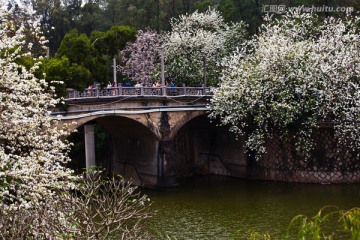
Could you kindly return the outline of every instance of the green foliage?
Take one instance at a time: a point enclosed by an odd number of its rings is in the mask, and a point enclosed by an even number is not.
[[[210,8],[208,7],[214,7],[212,3],[213,2],[209,0],[205,0],[200,2],[195,2],[194,5],[195,9],[196,9],[200,12],[204,12]]]
[[[66,88],[74,88],[78,90],[81,90],[93,83],[96,79],[93,73],[98,71],[96,64],[96,60],[95,55],[96,51],[94,47],[91,43],[89,38],[84,34],[79,34],[77,30],[75,29],[66,34],[58,50],[55,58],[49,62],[49,67],[50,75],[49,77],[64,81]]]
[[[287,237],[290,238],[290,233],[296,233],[298,239],[310,239],[314,240],[327,239],[332,239],[335,234],[334,229],[329,229],[330,231],[325,230],[329,230],[323,227],[327,224],[326,223],[330,222],[331,218],[335,216],[338,212],[337,210],[335,211],[325,212],[329,210],[333,210],[333,208],[325,207],[318,212],[314,217],[310,218],[303,215],[299,215],[293,218],[288,228]]]
[[[106,14],[100,5],[100,1],[87,1],[82,7],[80,10],[80,18],[76,21],[76,25],[79,30],[79,32],[84,33],[89,36],[91,33],[93,31],[105,28],[104,24],[104,20],[106,16]]]
[[[218,0],[218,9],[223,15],[226,22],[238,22],[243,21],[247,24],[249,33],[253,34],[257,33],[258,28],[262,22],[261,7],[259,4],[259,1],[249,0]],[[267,3],[262,1],[262,4],[274,4],[272,3]]]
[[[136,30],[134,27],[124,26],[112,26],[110,30],[103,32],[99,31],[95,31],[91,34],[90,38],[94,46],[98,51],[99,53],[104,54],[111,56],[117,55],[119,50],[121,50],[125,47],[127,42],[131,42],[135,41],[136,37]]]
[[[48,83],[54,86],[55,86],[56,95],[62,97],[60,96],[65,96],[66,92],[65,85],[61,82],[59,81],[65,81],[69,76],[69,64],[70,66],[68,59],[65,57],[59,58],[61,59],[54,58],[43,62],[43,67],[46,74],[45,78]]]
[[[44,63],[44,68],[46,75],[46,80],[54,86],[56,87],[56,92],[58,96],[65,96],[65,87],[72,88],[79,90],[83,90],[88,84],[91,84],[91,74],[89,70],[82,65],[75,63],[71,63],[67,56],[63,56],[59,58],[54,58],[50,59]]]
[[[281,239],[286,239],[291,240],[295,239],[302,240],[322,240],[343,239],[360,240],[360,208],[354,208],[347,211],[345,210],[340,210],[333,206],[326,206],[318,211],[316,215],[312,217],[301,215],[295,216],[290,223],[286,232]],[[250,229],[245,233],[242,231],[236,231],[228,240],[238,240],[242,239],[253,240],[268,240],[272,239],[270,233],[260,233]]]
[[[29,69],[34,66],[35,62],[32,56],[28,55],[30,56],[23,56],[17,59],[16,62],[18,64],[25,67],[27,69]]]
[[[49,48],[49,52],[52,56],[57,50],[65,34],[77,25],[76,20],[80,14],[81,4],[81,0],[70,0],[59,2],[61,1],[45,0],[39,1],[35,0],[31,0],[32,4],[37,15],[39,15],[41,29],[45,37],[49,41],[47,45]]]
[[[64,38],[61,43],[60,47],[57,52],[56,56],[59,57],[66,56],[72,63],[76,63],[80,65],[84,65],[88,64],[94,54],[95,50],[91,43],[89,38],[84,34],[79,34],[78,30],[74,29],[73,30],[66,34]]]
[[[310,218],[303,215],[299,215],[292,219],[287,231],[287,239],[293,239],[293,236],[296,235],[298,239],[325,240],[326,239],[350,239],[354,240],[359,239],[360,235],[360,208],[355,208],[347,211],[343,210],[338,210],[337,208],[328,206],[321,209],[314,217]]]
[[[219,10],[227,23],[243,21],[247,23],[249,34],[257,33],[257,29],[263,21],[264,13],[261,13],[262,7],[266,5],[285,5],[291,7],[304,5],[309,7],[313,6],[353,6],[355,11],[360,10],[360,5],[359,1],[353,0],[306,0],[282,1],[275,2],[271,0],[170,0],[112,0],[92,1],[70,0],[63,1],[45,0],[39,1],[31,0],[34,7],[41,20],[41,28],[46,38],[50,41],[47,45],[50,49],[50,54],[53,56],[66,33],[73,29],[77,29],[80,33],[84,33],[89,36],[93,31],[105,31],[115,25],[128,25],[143,30],[149,28],[154,29],[159,32],[170,30],[170,18],[176,18],[182,14],[191,13],[197,10],[204,12],[210,7]],[[331,13],[325,12],[319,14],[324,17],[338,15],[336,16],[346,17],[344,13]],[[21,21],[24,16],[21,12],[16,14],[15,18]]]
[[[351,240],[355,240],[360,239],[360,208],[355,208],[348,211],[342,211],[340,214],[342,215],[340,219],[339,218],[339,222],[343,224],[343,228],[345,232],[349,233],[351,237]]]
[[[82,90],[94,82],[98,82],[104,86],[108,82],[111,77],[110,71],[111,61],[112,57],[120,50],[125,47],[126,43],[135,39],[136,32],[134,28],[126,26],[113,26],[109,31],[101,32],[95,30],[89,38],[84,34],[80,34],[78,30],[74,29],[66,34],[56,54],[56,57],[45,62],[46,79],[49,81],[63,81],[64,85],[58,83],[57,88],[57,92],[59,96],[64,96],[65,92],[65,88],[73,88],[78,90]]]
[[[101,32],[102,31],[95,31],[91,33],[90,40],[92,42],[92,46],[95,48],[94,71],[92,71],[92,75],[95,80],[103,85],[107,84],[110,80],[112,75],[109,74],[112,63],[112,58],[119,53],[118,52],[124,48],[128,42],[133,42],[136,38],[136,29],[132,27],[126,26],[112,26],[110,30]]]
[[[241,18],[241,13],[238,9],[236,5],[234,0],[220,0],[219,3],[218,9],[221,11],[226,21],[236,21]]]
[[[196,59],[184,58],[179,57],[181,56],[177,56],[172,59],[172,61],[168,63],[167,68],[167,77],[173,81],[178,85],[184,84],[187,86],[196,86],[201,83],[202,83],[203,75],[203,62],[200,60]]]

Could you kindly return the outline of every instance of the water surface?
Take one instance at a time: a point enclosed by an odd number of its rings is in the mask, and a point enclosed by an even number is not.
[[[157,214],[148,223],[148,229],[154,233],[167,235],[177,240],[200,239],[212,239],[217,240],[228,239],[236,230],[245,234],[250,230],[271,234],[272,239],[281,239],[288,225],[294,216],[301,214],[312,216],[316,214],[320,208],[329,205],[335,205],[341,209],[350,209],[354,207],[360,207],[360,184],[338,185],[296,184],[246,180],[217,176],[201,177],[187,179],[178,187],[170,191],[164,191],[146,190],[145,192],[151,199],[153,203],[152,208],[157,210]]]

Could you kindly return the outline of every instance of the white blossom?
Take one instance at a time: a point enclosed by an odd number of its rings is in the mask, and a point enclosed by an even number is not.
[[[301,152],[308,153],[313,146],[311,135],[314,128],[318,127],[318,123],[323,119],[331,120],[335,126],[335,133],[339,141],[355,149],[360,146],[360,127],[358,122],[360,114],[359,66],[360,36],[356,26],[359,22],[358,18],[345,20],[330,18],[319,24],[314,17],[308,14],[300,14],[296,12],[291,12],[277,20],[270,20],[262,26],[260,34],[248,42],[247,47],[243,47],[222,62],[223,70],[221,80],[221,87],[216,91],[211,103],[212,109],[212,117],[220,117],[222,124],[231,126],[231,131],[247,137],[246,144],[249,149],[254,150],[260,155],[266,151],[265,142],[272,138],[275,132],[281,132],[282,138],[294,134],[297,149]]]
[[[73,186],[69,180],[73,173],[64,166],[69,160],[67,153],[70,145],[65,141],[60,140],[67,134],[65,130],[58,127],[57,122],[51,119],[49,109],[59,102],[53,98],[53,94],[43,79],[37,79],[34,75],[34,70],[38,67],[37,63],[30,70],[18,64],[18,59],[31,54],[27,50],[30,45],[25,43],[24,26],[20,26],[6,18],[8,13],[0,8],[0,118],[0,207],[4,208],[18,206],[31,206],[45,198],[52,197],[54,189],[62,188],[66,189]],[[26,34],[38,34],[38,29],[34,28],[32,33],[27,29]],[[26,26],[37,26],[35,22],[27,22]]]
[[[204,59],[206,59],[206,72],[207,76],[210,81],[217,82],[220,71],[218,64],[219,60],[228,52],[228,50],[233,48],[234,44],[243,41],[245,34],[245,23],[230,24],[226,24],[219,11],[210,9],[203,13],[196,11],[191,14],[182,15],[177,19],[171,19],[171,26],[172,30],[168,33],[164,35],[164,39],[163,46],[167,64],[167,75],[171,78],[179,83],[186,81],[192,84],[201,82],[203,75]]]

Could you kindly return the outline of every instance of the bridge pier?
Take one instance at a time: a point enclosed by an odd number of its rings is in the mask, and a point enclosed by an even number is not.
[[[161,141],[159,142],[158,153],[158,179],[157,186],[161,188],[162,187],[169,187],[178,185],[177,181],[176,180],[177,175],[176,177],[177,172],[176,171],[174,151],[174,142],[173,140],[170,140],[166,141]]]
[[[86,169],[90,168],[89,167],[97,165],[95,160],[96,158],[95,149],[95,137],[94,130],[95,124],[86,124],[85,126],[84,124],[85,143],[85,147],[86,165]]]

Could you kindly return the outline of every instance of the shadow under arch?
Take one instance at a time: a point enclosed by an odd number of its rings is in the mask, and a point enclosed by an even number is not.
[[[101,125],[95,123],[97,122],[90,121],[85,124],[80,126],[67,137],[67,140],[72,143],[71,150],[70,148],[69,156],[71,160],[68,164],[68,167],[75,171],[76,174],[81,174],[85,171],[86,167],[85,138],[85,125],[90,124],[94,125],[94,140],[96,144],[95,147],[96,162],[96,166],[106,169],[106,171],[109,175],[111,171],[112,171],[108,153],[109,145],[110,138],[108,133],[103,129]]]
[[[173,139],[178,133],[180,130],[182,128],[193,120],[200,117],[205,117],[210,120],[208,117],[208,115],[209,113],[205,111],[193,111],[184,116],[181,120],[176,123],[172,129],[168,137],[169,140]]]
[[[95,135],[99,133],[99,129],[106,133],[107,143],[104,145],[107,149],[102,149],[101,154],[98,154],[99,150],[97,148],[96,159],[96,164],[106,161],[110,163],[106,165],[111,169],[111,173],[117,175],[121,175],[128,179],[130,179],[137,185],[152,184],[156,184],[157,166],[157,155],[159,142],[156,135],[150,129],[134,119],[122,116],[101,116],[103,117],[87,118],[88,121],[81,121],[82,125],[77,128],[80,129],[87,124],[96,124],[95,129]],[[95,145],[99,144],[99,136],[95,136]]]
[[[211,174],[242,177],[247,177],[247,156],[245,151],[243,138],[236,139],[235,135],[229,131],[229,127],[225,126],[218,126],[219,122],[215,119],[210,119],[207,113],[203,113],[190,114],[173,132],[172,140],[174,144],[174,161],[176,165],[177,173],[177,177],[186,177],[197,174],[204,175]]]

